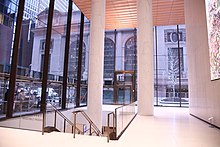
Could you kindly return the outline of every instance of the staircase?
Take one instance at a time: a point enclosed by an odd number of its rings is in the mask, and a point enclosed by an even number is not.
[[[113,127],[103,126],[102,131],[104,136],[110,137],[109,138],[109,140],[118,140],[116,136],[116,131],[115,133],[116,127]]]
[[[54,106],[51,103],[51,108],[47,113],[47,115],[53,115],[52,113],[54,112],[54,117],[53,125],[50,124],[50,125],[43,126],[43,128],[42,133],[47,132],[45,133],[58,132],[62,132],[66,133],[66,132],[70,133],[74,133],[73,132],[74,129],[77,134],[84,134],[83,129],[80,129],[78,123],[77,125],[73,125],[75,124],[69,119],[59,110]],[[62,128],[59,128],[58,130],[58,126],[57,122],[63,121],[62,124],[63,124]],[[58,120],[58,115],[59,117],[61,120]],[[53,118],[50,118],[50,120],[53,119]],[[43,121],[45,121],[44,118]],[[43,124],[45,124],[44,122]]]
[[[86,119],[89,124],[89,129],[85,130],[84,133],[87,133],[89,130],[89,135],[93,135],[95,132],[96,136],[103,136],[103,134],[99,129],[90,118],[85,112],[81,110],[78,110],[73,112],[74,116],[74,121],[76,124],[76,115],[79,113],[81,113],[84,118]]]
[[[58,129],[52,126],[48,126],[44,127],[44,132],[48,133],[55,132],[60,132]]]
[[[103,134],[102,133],[90,118],[84,111],[80,110],[79,110],[72,112],[74,115],[74,122],[73,122],[68,118],[59,110],[54,106],[51,103],[51,109],[48,110],[47,115],[50,115],[54,118],[47,119],[50,121],[53,120],[53,122],[47,123],[50,125],[45,125],[43,128],[42,133],[47,132],[45,133],[57,132],[72,133],[74,136],[75,139],[75,134],[88,135],[93,136],[91,135],[99,136],[103,136]],[[82,115],[88,123],[89,125],[88,129],[85,128],[87,128],[85,124],[79,123],[77,123],[76,119],[76,115],[79,113],[83,114]],[[43,118],[44,123],[42,124],[46,124],[46,120],[44,120]],[[61,124],[56,124],[59,122]],[[53,117],[53,113],[54,113],[54,117]],[[46,119],[46,117],[44,118]]]

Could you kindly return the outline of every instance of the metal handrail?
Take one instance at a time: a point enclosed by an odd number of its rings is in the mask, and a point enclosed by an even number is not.
[[[76,115],[77,113],[81,113],[84,117],[89,123],[90,124],[90,128],[88,130],[91,132],[88,134],[93,135],[91,134],[95,132],[97,136],[103,136],[102,132],[99,130],[99,129],[90,118],[85,112],[81,110],[79,110],[71,112],[74,114],[74,125],[76,122]],[[74,139],[75,137],[75,128],[74,130]],[[92,132],[92,131],[92,126],[94,130],[94,132]]]
[[[89,117],[84,111],[81,111],[81,112],[83,115],[87,120],[88,122],[89,120],[89,123],[93,126],[95,130],[93,130],[97,132],[95,133],[100,136],[102,136],[102,133],[98,128]]]
[[[108,121],[107,119],[108,123],[107,121],[108,125],[107,123],[108,127],[107,125],[108,128],[108,133],[107,131],[108,135],[107,138],[107,142],[109,142],[110,138],[110,115],[113,115],[113,132],[115,132],[115,134],[117,130],[117,119],[116,114],[117,116],[117,110],[124,107],[135,104],[137,102],[134,102],[132,103],[120,106],[114,109],[116,110],[114,112],[110,112],[108,115]],[[116,139],[120,138],[117,136],[117,134],[116,135]],[[130,122],[135,118],[133,117],[131,121],[128,123],[132,123]]]
[[[112,124],[113,128],[113,132],[115,132],[115,122],[116,124],[115,120],[116,120],[114,112],[110,112],[108,115],[107,124],[108,125],[107,130],[108,128],[107,133],[107,142],[109,142],[110,138],[110,117],[112,114],[113,118],[113,122],[112,120],[113,126]]]
[[[114,109],[116,110],[123,107],[128,106],[137,102],[131,102],[133,103],[123,105],[116,108]]]
[[[64,120],[64,131],[65,133],[66,123],[66,122],[70,124],[69,125],[73,126],[72,127],[72,132],[73,134],[73,130],[77,130],[79,134],[84,134],[83,131],[82,131],[77,127],[76,126],[72,121],[67,118],[64,114],[53,105],[50,103],[52,107],[55,111],[54,128],[55,127],[56,129],[56,121],[57,115],[55,114],[59,114]]]
[[[85,99],[87,95],[87,90],[86,93],[80,98],[81,100]]]

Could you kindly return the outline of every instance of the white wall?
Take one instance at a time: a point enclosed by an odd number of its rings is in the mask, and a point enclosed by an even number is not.
[[[187,39],[187,45],[189,69],[189,81],[190,109],[190,113],[208,122],[208,117],[214,117],[214,124],[220,127],[220,91],[219,93],[220,87],[220,80],[212,81],[211,82],[210,71],[209,53],[208,46],[207,25],[206,25],[205,2],[205,0],[185,0],[185,19]]]

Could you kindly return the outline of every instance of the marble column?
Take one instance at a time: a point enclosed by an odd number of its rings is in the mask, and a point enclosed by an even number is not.
[[[104,41],[105,21],[105,4],[106,6],[105,0],[92,0],[91,2],[92,4],[91,9],[90,30],[90,42],[89,57],[89,61],[88,82],[88,99],[87,108],[89,116],[101,131],[102,125],[102,111],[103,83],[103,78],[104,58]]]
[[[153,78],[154,80],[153,71],[153,37],[152,6],[152,0],[138,0],[137,3],[137,61],[138,73],[137,77],[138,83],[137,87],[138,105],[138,114],[141,115],[153,115],[154,113],[154,97]]]

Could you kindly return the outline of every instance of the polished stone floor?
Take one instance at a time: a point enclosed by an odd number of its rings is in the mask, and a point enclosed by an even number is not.
[[[68,147],[72,146],[91,147],[104,147],[102,146],[109,147],[107,146],[116,147],[158,147],[220,147],[220,130],[216,128],[212,128],[206,123],[197,119],[190,115],[188,108],[180,108],[158,107],[154,107],[154,116],[141,116],[137,115],[136,117],[118,141],[111,141],[107,144],[107,139],[104,137],[94,137],[77,135],[74,140],[72,134],[56,133],[54,132],[49,134],[41,135],[41,132],[21,130],[17,129],[4,128],[0,127],[0,147],[10,147],[14,146],[19,147],[50,147],[48,146],[57,147]]]

